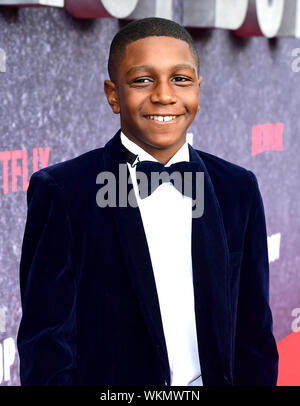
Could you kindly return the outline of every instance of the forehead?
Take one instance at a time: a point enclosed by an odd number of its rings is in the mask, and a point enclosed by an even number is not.
[[[189,63],[196,67],[196,59],[188,43],[182,40],[171,37],[163,36],[151,36],[149,37],[137,40],[131,43],[126,46],[124,58],[122,60],[120,66],[121,69],[128,69],[133,66],[146,65],[150,65],[156,68],[162,69],[170,67],[174,65]]]

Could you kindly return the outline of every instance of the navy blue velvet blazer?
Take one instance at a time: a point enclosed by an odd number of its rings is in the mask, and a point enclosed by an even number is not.
[[[101,171],[112,171],[118,180],[119,163],[126,163],[119,132],[103,147],[90,151],[70,160],[50,166],[35,173],[31,177],[27,194],[28,210],[20,266],[20,282],[23,313],[17,339],[20,361],[21,385],[170,385],[170,376],[167,352],[154,277],[146,239],[138,206],[99,208],[96,202],[96,194],[100,187],[95,180]],[[269,303],[269,273],[266,229],[263,205],[256,178],[252,172],[207,153],[196,150],[189,145],[190,159],[199,161],[205,177],[203,217],[192,219],[192,253],[196,324],[200,361],[204,385],[276,385],[278,356],[272,330],[272,319]]]

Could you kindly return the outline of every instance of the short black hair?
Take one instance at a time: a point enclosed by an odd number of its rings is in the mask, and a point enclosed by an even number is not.
[[[125,49],[128,44],[141,39],[152,36],[164,36],[171,37],[185,41],[189,46],[196,60],[198,73],[200,69],[199,55],[198,54],[197,49],[191,36],[185,28],[174,21],[162,18],[154,17],[150,17],[131,22],[124,26],[114,37],[111,43],[108,62],[108,70],[110,78],[113,79],[114,73],[114,67],[119,65],[125,54]]]

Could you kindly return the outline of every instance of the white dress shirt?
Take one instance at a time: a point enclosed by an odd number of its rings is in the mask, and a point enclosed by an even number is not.
[[[175,188],[171,182],[161,184],[151,195],[143,199],[140,198],[136,178],[136,168],[127,163],[131,177],[147,240],[154,274],[169,361],[171,381],[171,386],[203,386],[198,351],[194,305],[194,297],[191,250],[192,199],[183,195]],[[138,155],[140,161],[146,160],[157,161],[154,157],[130,140],[121,131],[121,141],[125,147],[133,153]],[[168,162],[165,166],[169,166],[173,163],[180,161],[189,161],[189,154],[188,143],[186,142]]]

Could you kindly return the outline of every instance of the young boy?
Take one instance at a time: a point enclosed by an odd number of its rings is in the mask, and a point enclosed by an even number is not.
[[[268,299],[269,284],[266,230],[263,206],[256,178],[252,172],[209,154],[194,149],[186,142],[186,132],[197,113],[201,81],[197,50],[188,32],[175,22],[158,18],[147,18],[127,24],[112,40],[108,65],[110,80],[105,80],[105,93],[113,112],[120,115],[121,129],[104,147],[86,153],[74,159],[45,168],[32,175],[28,192],[28,213],[21,256],[20,277],[23,314],[18,335],[21,383],[27,385],[276,385],[278,356],[272,330],[272,319]],[[201,178],[191,182],[203,199],[203,210],[194,216],[194,197],[167,180],[143,197],[140,188],[145,180],[138,176],[154,169],[170,174],[172,169],[181,173],[203,174],[204,180],[201,190]],[[131,202],[119,203],[125,191],[131,194]],[[104,175],[109,181],[103,194]]]

